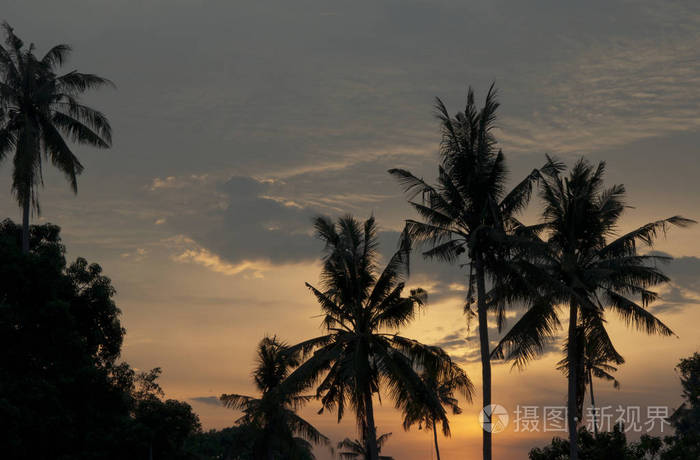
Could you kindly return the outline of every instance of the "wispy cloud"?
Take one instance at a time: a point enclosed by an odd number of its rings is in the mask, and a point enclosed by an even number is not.
[[[208,174],[192,174],[190,175],[178,177],[174,176],[169,176],[162,178],[157,177],[152,179],[150,186],[148,187],[150,191],[153,191],[165,189],[181,189],[196,184],[206,183],[210,177]]]
[[[681,28],[664,37],[629,39],[601,39],[570,59],[555,63],[542,78],[535,89],[539,96],[537,105],[525,116],[508,116],[503,119],[503,130],[498,134],[509,151],[518,152],[547,151],[557,153],[587,153],[603,148],[614,147],[649,138],[700,129],[700,56],[697,51],[700,46],[700,35],[697,28],[683,32]],[[688,23],[687,18],[679,19],[678,24]]]
[[[125,252],[120,255],[122,259],[127,260],[134,262],[140,262],[144,260],[150,251],[150,250],[146,248],[139,247],[132,250],[134,251]]]
[[[209,405],[218,406],[222,406],[222,405],[218,397],[214,396],[201,396],[199,397],[195,397],[189,398],[189,400],[195,402]]]

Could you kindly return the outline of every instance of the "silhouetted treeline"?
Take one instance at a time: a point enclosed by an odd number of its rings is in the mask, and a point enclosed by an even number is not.
[[[614,426],[613,431],[599,433],[595,435],[582,426],[579,430],[578,445],[581,460],[596,460],[606,458],[622,460],[652,459],[667,460],[695,460],[700,458],[700,400],[700,354],[696,353],[692,356],[681,360],[677,368],[679,372],[685,400],[669,419],[675,433],[664,437],[654,437],[647,434],[642,435],[639,442],[627,443],[625,426],[618,424]],[[549,446],[533,449],[529,455],[530,460],[557,460],[567,458],[569,450],[569,441],[555,437]]]
[[[114,288],[99,266],[80,258],[68,266],[57,226],[49,224],[31,227],[29,254],[22,251],[22,228],[6,219],[0,226],[0,430],[1,457],[9,459],[61,459],[188,458],[183,449],[185,439],[200,429],[199,421],[189,405],[179,401],[162,399],[163,394],[157,382],[160,369],[140,373],[118,360],[125,332],[119,321],[120,312],[113,300]]]

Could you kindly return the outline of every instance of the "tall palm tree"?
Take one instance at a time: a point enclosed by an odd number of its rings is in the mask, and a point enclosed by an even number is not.
[[[624,364],[624,359],[613,346],[604,328],[598,327],[600,323],[588,324],[582,323],[577,328],[577,343],[576,360],[577,370],[576,374],[577,382],[577,416],[579,420],[583,419],[583,407],[586,385],[589,386],[591,405],[594,411],[593,428],[596,437],[598,428],[593,386],[593,376],[600,379],[611,381],[616,389],[620,389],[620,382],[611,374],[617,371],[616,365]],[[565,356],[558,364],[557,369],[563,372],[568,378],[569,366],[567,345],[564,350]]]
[[[345,449],[339,453],[339,458],[345,460],[368,460],[371,458],[367,450],[367,443],[360,440],[353,440],[349,438],[346,438],[337,444],[338,449]],[[378,437],[376,441],[378,452],[380,452],[383,446],[392,434],[393,433],[385,433]],[[378,460],[395,460],[390,456],[384,456],[380,455]]]
[[[540,181],[541,195],[544,202],[543,221],[539,227],[542,236],[523,244],[522,256],[509,262],[510,278],[502,274],[498,295],[503,299],[526,302],[529,308],[493,351],[493,357],[514,360],[514,365],[521,366],[540,353],[544,344],[552,339],[559,326],[560,305],[568,305],[569,323],[565,345],[568,367],[568,423],[571,460],[577,460],[577,425],[578,379],[580,355],[577,341],[581,325],[592,327],[601,334],[605,331],[605,310],[617,312],[626,323],[650,334],[673,335],[672,331],[645,308],[658,297],[651,289],[669,280],[657,266],[669,258],[651,254],[642,255],[638,251],[640,245],[652,246],[656,238],[671,226],[686,226],[695,222],[678,216],[649,223],[621,236],[615,235],[624,209],[625,188],[621,185],[603,188],[605,165],[603,161],[596,167],[581,158],[565,178],[555,169],[544,171],[544,180]]]
[[[65,174],[73,191],[77,194],[77,176],[83,171],[83,167],[66,142],[66,137],[77,144],[84,144],[107,149],[111,143],[111,127],[106,117],[100,112],[80,103],[78,97],[87,90],[113,84],[107,80],[95,75],[73,71],[60,75],[56,73],[59,67],[64,64],[72,49],[66,44],[55,45],[40,59],[35,56],[33,43],[25,48],[22,41],[5,21],[3,25],[6,37],[6,47],[0,46],[0,162],[14,150],[12,190],[22,210],[23,216],[23,251],[29,251],[29,222],[31,207],[39,214],[38,186],[42,184],[42,156]]]
[[[426,367],[421,373],[421,377],[427,387],[436,394],[441,404],[449,409],[454,416],[463,413],[455,393],[461,394],[467,401],[471,402],[474,388],[471,382],[463,372],[448,375],[444,373],[440,373],[432,367]],[[423,428],[432,430],[437,459],[440,460],[440,455],[438,443],[437,427],[438,423],[442,423],[442,431],[444,436],[450,436],[450,427],[446,418],[441,421],[436,420],[431,410],[418,401],[408,405],[405,411],[403,425],[407,431],[414,424],[419,424],[419,429]]]
[[[320,379],[317,392],[322,404],[322,409],[337,410],[338,421],[342,418],[348,404],[355,413],[358,429],[361,433],[371,460],[378,460],[378,450],[374,417],[373,396],[383,385],[398,409],[403,410],[410,401],[419,401],[433,410],[436,420],[445,420],[446,414],[435,394],[421,380],[419,373],[421,366],[433,365],[442,373],[458,372],[457,367],[443,350],[399,335],[395,330],[408,324],[427,300],[427,293],[421,289],[412,289],[407,297],[403,295],[407,270],[407,252],[411,249],[404,245],[391,257],[383,271],[378,271],[377,228],[373,217],[362,223],[350,216],[339,219],[336,223],[325,217],[315,219],[316,234],[326,243],[320,289],[306,283],[322,308],[325,334],[291,347],[290,351],[307,360],[286,379],[295,392],[311,387]]]
[[[275,337],[265,337],[258,346],[257,365],[253,373],[254,383],[262,395],[258,398],[236,394],[224,394],[219,398],[226,407],[243,411],[243,415],[236,421],[236,425],[252,427],[257,435],[253,442],[253,451],[256,460],[272,460],[285,459],[294,460],[313,459],[311,444],[328,444],[329,440],[305,420],[296,414],[296,410],[309,401],[312,397],[281,391],[281,385],[290,372],[298,363],[287,351],[287,346]]]
[[[504,154],[497,148],[493,130],[498,106],[493,84],[487,94],[483,109],[476,109],[473,90],[469,88],[466,108],[452,117],[441,100],[437,98],[437,110],[442,132],[440,165],[437,185],[430,185],[407,170],[393,169],[388,171],[403,185],[411,205],[423,221],[408,219],[404,231],[412,241],[429,248],[422,255],[454,264],[464,254],[468,260],[468,290],[465,314],[477,316],[482,374],[482,406],[491,406],[491,367],[488,330],[488,310],[495,309],[499,328],[503,325],[505,314],[501,304],[488,302],[486,288],[487,276],[496,277],[493,271],[494,261],[505,256],[508,251],[504,241],[505,235],[514,235],[525,229],[515,217],[528,205],[533,187],[541,173],[536,169],[510,191],[506,193],[507,172]],[[491,432],[483,429],[483,459],[490,460],[492,455]],[[474,285],[476,285],[476,314],[472,310]],[[559,169],[561,165],[550,161],[545,167]],[[413,201],[419,194],[423,201]]]

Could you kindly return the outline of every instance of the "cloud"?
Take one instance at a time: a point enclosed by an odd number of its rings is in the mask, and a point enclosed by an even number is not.
[[[382,238],[381,249],[387,254],[395,249],[401,224],[396,225],[396,220],[384,215],[387,210],[391,213],[405,204],[397,185],[391,194],[383,191],[392,180],[385,171],[399,160],[392,156],[377,161],[357,163],[338,170],[306,172],[284,177],[274,176],[257,177],[234,175],[222,180],[210,179],[206,182],[190,183],[186,191],[177,188],[153,190],[154,198],[163,202],[171,210],[166,221],[159,221],[161,226],[165,226],[190,239],[208,252],[188,252],[186,258],[204,260],[214,255],[234,265],[247,261],[280,264],[317,260],[323,245],[314,237],[313,218],[318,215],[337,216],[350,213],[361,219],[368,218],[376,209],[382,216],[377,216]],[[359,187],[357,181],[361,177],[365,181]],[[386,225],[393,222],[396,228]]]
[[[161,189],[182,189],[196,183],[202,183],[207,181],[209,176],[206,174],[199,175],[195,174],[181,177],[169,176],[162,179],[157,177],[153,179],[149,187],[148,187],[150,191],[155,191]]]
[[[178,234],[163,241],[173,250],[172,259],[181,263],[195,263],[216,272],[228,275],[261,276],[274,265],[316,261],[321,254],[322,243],[314,236],[312,222],[314,217],[320,214],[336,217],[350,212],[362,220],[377,211],[378,215],[380,252],[386,257],[396,250],[401,223],[394,228],[385,224],[397,221],[406,205],[398,187],[392,195],[377,191],[392,180],[385,171],[399,160],[392,156],[375,162],[362,162],[336,172],[308,172],[284,178],[273,177],[257,178],[246,176],[233,176],[221,182],[211,181],[195,184],[190,188],[186,205],[177,210],[184,197],[170,191],[154,191],[161,199],[168,200],[174,208],[167,219],[159,225],[173,229]],[[430,301],[437,302],[446,298],[465,297],[465,267],[427,260],[416,249],[411,260],[411,284],[429,289]],[[355,177],[365,177],[365,185],[360,189],[356,186]],[[318,194],[319,187],[329,190],[326,194]],[[422,166],[420,161],[415,166]]]
[[[131,261],[132,262],[142,262],[146,257],[149,254],[150,250],[145,248],[140,248],[140,247],[130,252],[125,252],[120,255],[122,259]]]
[[[195,397],[189,398],[189,400],[195,402],[209,405],[218,406],[222,406],[222,405],[218,397],[214,396],[201,396],[199,397]]]
[[[676,257],[666,266],[661,268],[671,280],[669,284],[661,294],[659,303],[652,304],[650,308],[655,314],[664,313],[676,313],[688,308],[693,308],[700,303],[700,258],[692,256]],[[654,254],[669,256],[669,255],[655,250]]]
[[[700,304],[700,298],[697,293],[685,290],[671,283],[669,290],[661,295],[661,303],[658,303],[651,306],[651,310],[656,314],[671,312],[679,312],[693,305]]]
[[[183,263],[195,263],[215,272],[230,276],[243,275],[246,277],[262,278],[265,271],[271,268],[269,263],[257,261],[243,260],[234,264],[227,262],[217,255],[199,245],[193,240],[181,235],[164,240],[167,245],[176,249],[175,254],[171,255],[171,259],[176,262]]]
[[[696,293],[700,293],[700,258],[693,256],[684,256],[673,259],[664,271],[676,285],[683,289],[692,291]]]
[[[295,263],[316,258],[321,249],[312,234],[312,218],[318,211],[277,192],[285,186],[281,180],[235,175],[224,179],[198,176],[171,180],[168,187],[150,187],[152,199],[167,211],[167,217],[161,217],[156,222],[158,227],[171,232],[171,236],[161,240],[173,250],[173,260],[179,262],[196,263],[217,272],[229,275],[245,274],[259,276],[273,264]]]
[[[243,261],[235,265],[227,263],[218,256],[203,248],[198,249],[188,249],[177,255],[173,256],[173,260],[180,262],[193,262],[210,269],[215,272],[227,275],[237,275],[248,271],[252,272],[254,277],[262,278],[262,272],[270,266],[252,261]]]
[[[673,313],[678,312],[695,305],[700,304],[700,258],[693,256],[683,256],[674,258],[666,265],[659,268],[670,278],[670,282],[666,285],[660,286],[660,298],[658,302],[650,306],[650,310],[656,314],[663,313]],[[671,257],[670,254],[654,250],[649,254],[667,257]]]
[[[199,217],[199,222],[188,219],[178,219],[176,223],[210,251],[225,259],[237,264],[247,261],[262,261],[266,263],[293,263],[316,258],[321,248],[314,240],[312,232],[312,218],[318,211],[298,203],[292,199],[277,195],[274,190],[280,186],[271,181],[263,181],[243,176],[233,176],[216,187],[216,196],[222,201],[219,208],[211,207]]]
[[[531,152],[544,148],[555,153],[588,153],[651,138],[700,129],[700,119],[697,115],[700,101],[695,95],[700,94],[700,60],[697,56],[700,36],[696,31],[683,34],[679,32],[660,40],[656,37],[641,38],[603,38],[591,44],[587,50],[554,64],[535,91],[540,94],[542,102],[534,105],[530,117],[504,116],[500,137],[509,152]],[[678,17],[678,24],[687,22]]]

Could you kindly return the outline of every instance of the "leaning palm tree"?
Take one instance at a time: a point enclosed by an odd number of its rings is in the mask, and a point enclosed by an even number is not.
[[[533,171],[509,192],[505,193],[507,177],[504,153],[497,148],[493,132],[497,107],[496,92],[492,84],[482,109],[476,109],[473,91],[469,88],[466,109],[452,118],[441,100],[437,98],[437,110],[442,132],[441,159],[437,185],[430,185],[407,170],[395,169],[388,170],[404,187],[410,203],[423,220],[406,220],[405,232],[412,241],[427,248],[422,256],[453,263],[466,255],[468,270],[468,290],[465,314],[477,317],[482,375],[482,404],[485,408],[491,404],[491,367],[488,330],[488,310],[496,310],[498,326],[502,327],[506,315],[500,303],[488,302],[486,288],[487,276],[496,277],[492,269],[495,260],[505,257],[509,251],[503,237],[528,230],[517,220],[517,216],[528,204],[533,187],[540,176],[538,169]],[[483,429],[483,459],[490,460],[492,455],[491,431]],[[546,166],[558,170],[562,165],[550,161]],[[472,309],[476,284],[476,313]],[[414,201],[418,195],[422,196],[422,201]]]
[[[219,398],[226,407],[242,411],[243,415],[236,421],[236,425],[250,427],[256,435],[252,442],[252,450],[256,460],[276,460],[280,459],[297,460],[314,459],[310,443],[327,445],[330,441],[305,420],[296,414],[296,410],[309,401],[310,397],[281,391],[280,387],[292,368],[298,364],[287,352],[287,346],[275,338],[265,337],[258,346],[257,365],[253,374],[255,384],[262,396],[258,398],[236,394],[224,394]]]
[[[577,416],[579,362],[581,358],[577,341],[581,326],[594,327],[601,335],[605,330],[605,311],[613,310],[627,323],[649,334],[672,335],[672,331],[646,308],[658,295],[651,289],[669,280],[658,267],[658,263],[667,261],[668,257],[639,253],[639,245],[652,246],[656,238],[671,226],[686,226],[695,222],[678,216],[652,222],[621,236],[615,234],[625,207],[624,201],[625,189],[621,184],[604,189],[603,180],[605,165],[602,161],[596,168],[583,158],[575,164],[566,179],[554,168],[546,171],[540,185],[544,207],[541,237],[533,237],[522,244],[520,256],[509,261],[510,278],[503,273],[493,295],[512,302],[523,301],[529,308],[493,351],[493,357],[513,360],[515,366],[522,366],[541,352],[544,344],[553,338],[560,325],[560,306],[568,306],[568,332],[565,344],[568,368],[568,423],[571,460],[577,460]]]
[[[315,221],[316,234],[326,243],[320,289],[306,283],[322,308],[325,334],[291,347],[289,351],[306,360],[286,380],[292,391],[302,391],[320,381],[316,391],[324,409],[337,410],[338,421],[342,418],[348,405],[355,412],[357,425],[371,460],[379,459],[372,397],[384,386],[398,410],[403,410],[410,401],[419,401],[434,412],[436,420],[444,421],[446,414],[435,394],[421,380],[419,373],[422,366],[434,366],[441,373],[458,372],[457,367],[443,350],[437,347],[428,346],[397,334],[395,330],[408,324],[426,301],[428,295],[421,289],[412,289],[407,297],[403,294],[407,272],[407,252],[411,249],[404,245],[391,257],[383,271],[378,271],[377,230],[374,218],[370,218],[362,224],[349,215],[335,222],[320,216]]]
[[[371,458],[367,450],[367,443],[360,440],[353,440],[349,438],[346,438],[337,444],[338,449],[344,449],[339,454],[339,458],[345,460],[368,460]],[[393,433],[385,433],[378,437],[376,441],[378,452],[380,452],[383,446],[392,434]],[[384,456],[380,455],[378,460],[395,460],[390,456]]]
[[[455,393],[459,394],[471,403],[474,387],[465,373],[461,371],[455,374],[438,373],[433,367],[427,367],[421,373],[421,377],[428,388],[436,394],[442,405],[450,410],[453,415],[463,413]],[[437,459],[440,460],[440,455],[438,443],[437,426],[441,422],[443,436],[450,436],[450,427],[446,418],[439,422],[430,409],[418,401],[409,403],[404,413],[403,427],[407,430],[414,424],[418,424],[420,429],[432,430]]]
[[[594,433],[597,437],[597,417],[593,385],[593,377],[612,382],[615,389],[620,389],[620,382],[611,374],[617,371],[616,365],[620,365],[625,362],[623,358],[614,347],[604,328],[599,327],[602,323],[584,324],[577,326],[577,336],[576,340],[577,350],[575,354],[577,369],[576,375],[577,399],[577,416],[579,420],[583,419],[583,407],[586,385],[589,386],[591,404],[594,414],[592,422]],[[563,372],[568,378],[569,365],[567,345],[564,350],[565,356],[558,364],[557,369]]]
[[[40,212],[37,187],[42,184],[42,156],[65,174],[73,191],[77,193],[77,177],[84,168],[67,143],[66,138],[76,143],[107,149],[111,143],[111,127],[106,117],[100,112],[80,103],[78,97],[86,90],[112,84],[108,80],[94,75],[73,71],[60,75],[56,73],[59,67],[64,64],[72,48],[63,44],[54,46],[40,59],[35,56],[33,43],[25,48],[23,42],[7,23],[3,23],[6,37],[6,47],[0,46],[0,161],[14,151],[12,185],[12,190],[22,210],[23,218],[23,251],[29,251],[29,221],[31,209]]]

